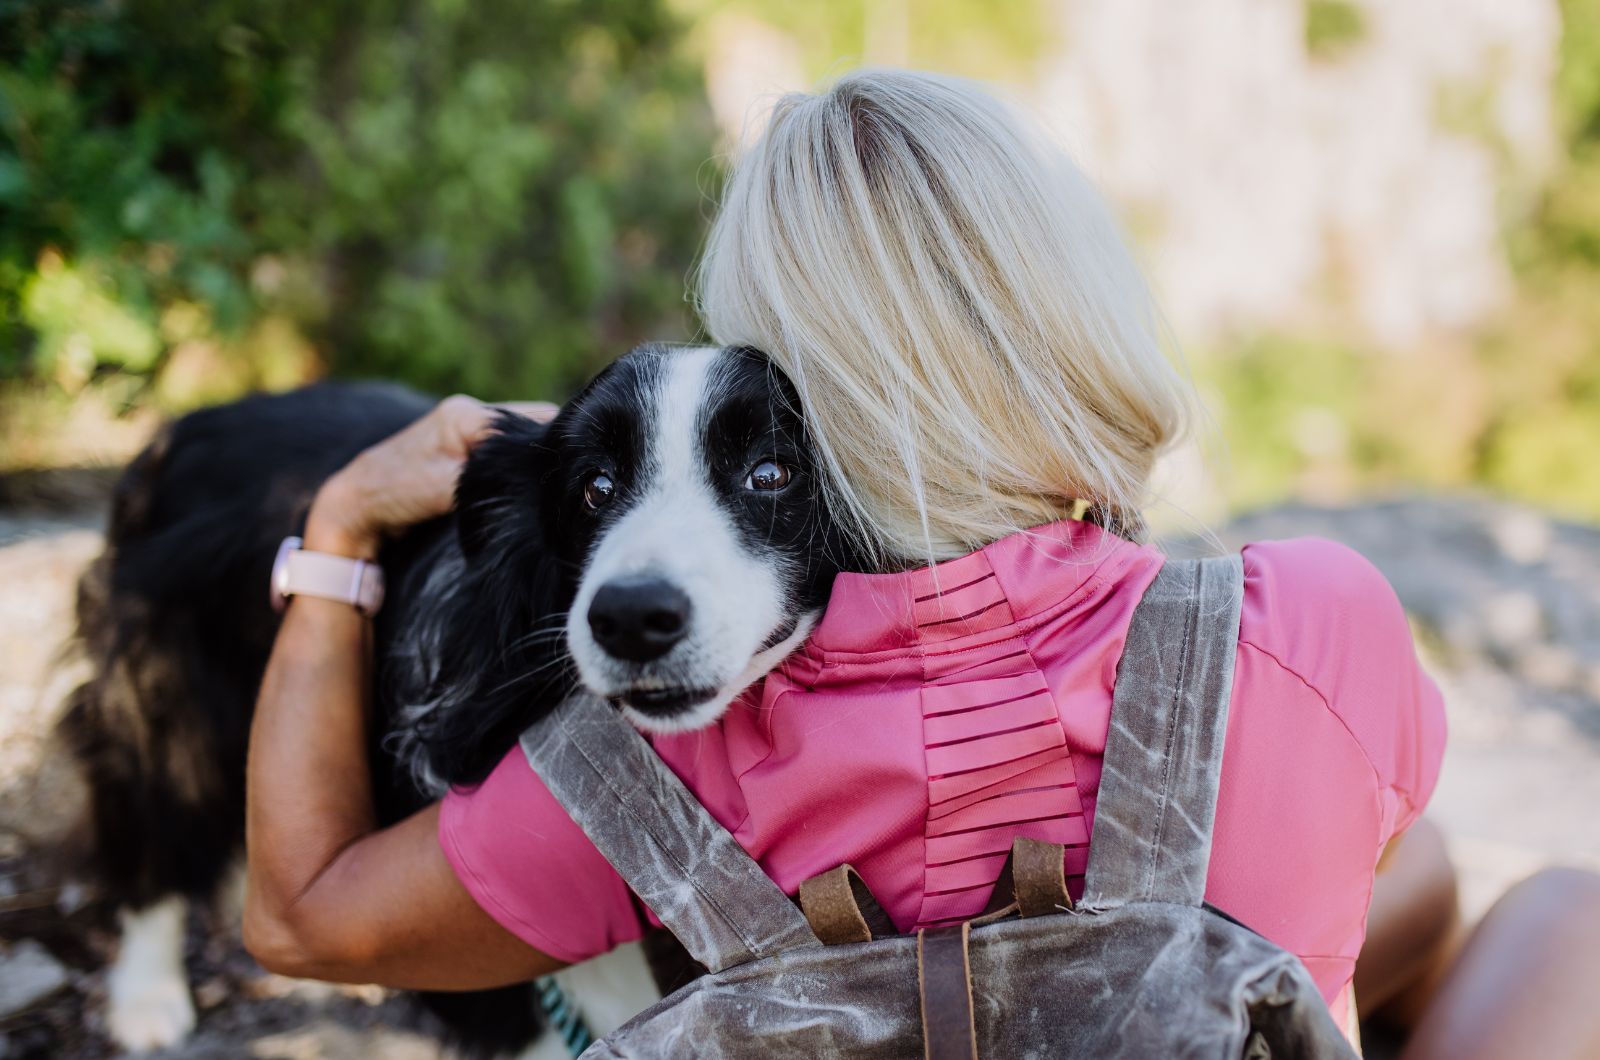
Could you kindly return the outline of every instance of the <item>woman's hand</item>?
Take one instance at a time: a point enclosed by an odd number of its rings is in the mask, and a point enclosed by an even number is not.
[[[309,549],[374,560],[384,537],[450,511],[456,480],[469,451],[490,432],[498,408],[459,394],[442,400],[431,412],[398,433],[364,451],[323,485],[310,509],[305,538]],[[541,401],[500,406],[543,422],[555,417],[557,407]]]

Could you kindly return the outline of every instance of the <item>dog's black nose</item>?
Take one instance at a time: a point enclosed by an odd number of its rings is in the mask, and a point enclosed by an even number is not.
[[[691,609],[690,599],[675,586],[662,578],[650,576],[634,576],[615,579],[601,586],[592,600],[587,616],[592,633],[601,648],[614,657],[635,662],[647,662],[665,654],[686,635]]]

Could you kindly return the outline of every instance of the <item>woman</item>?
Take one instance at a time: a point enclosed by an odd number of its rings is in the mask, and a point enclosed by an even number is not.
[[[1082,874],[1117,657],[1133,606],[1161,563],[1156,552],[1072,518],[1086,501],[1106,528],[1136,539],[1152,463],[1183,434],[1193,395],[1162,354],[1158,316],[1108,213],[1069,162],[978,88],[950,79],[902,72],[858,72],[819,96],[787,96],[732,180],[700,273],[700,307],[715,341],[765,349],[797,385],[830,477],[830,497],[882,574],[840,576],[826,617],[807,647],[711,730],[652,742],[701,799],[790,894],[810,874],[851,861],[901,928],[966,914],[994,880],[981,856],[939,859],[938,802],[978,795],[945,775],[978,773],[1015,796],[1015,811],[984,826],[997,841],[1019,833],[1068,844],[1070,873]],[[368,627],[350,606],[297,598],[280,631],[257,711],[250,762],[248,946],[269,967],[295,975],[430,988],[482,987],[530,978],[638,936],[645,927],[627,890],[514,751],[486,782],[385,831],[374,831],[363,753]],[[1337,1018],[1350,1013],[1349,991],[1380,855],[1419,815],[1436,779],[1444,738],[1441,698],[1417,665],[1404,617],[1385,581],[1357,555],[1325,541],[1256,544],[1244,550],[1247,583],[1207,899],[1303,958]],[[1023,644],[1017,665],[1049,689],[1048,737],[1020,773],[998,759],[939,773],[922,711],[926,659],[965,647],[915,622],[915,587],[991,571],[983,629]],[[317,499],[305,534],[306,548],[372,559],[384,534],[447,510],[455,469],[488,420],[482,407],[459,399],[335,475]],[[954,745],[1012,733],[999,714]]]

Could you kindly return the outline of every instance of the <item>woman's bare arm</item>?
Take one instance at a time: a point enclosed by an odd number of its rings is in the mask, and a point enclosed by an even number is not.
[[[1402,835],[1391,838],[1379,862],[1368,916],[1367,936],[1357,960],[1354,974],[1355,994],[1364,1019],[1380,1013],[1384,1021],[1404,1030],[1413,1025],[1462,941],[1455,875],[1441,831],[1428,817],[1422,817]]]
[[[514,937],[480,909],[456,878],[437,843],[437,805],[387,829],[376,830],[367,760],[371,653],[371,622],[347,604],[299,596],[290,603],[269,661],[252,728],[247,785],[248,883],[244,927],[246,945],[264,966],[288,975],[412,988],[469,989],[525,980],[558,968],[560,963]],[[464,399],[450,399],[419,423],[364,454],[323,487],[307,523],[306,548],[362,558],[375,558],[382,535],[446,511],[460,462],[491,421],[488,408]]]

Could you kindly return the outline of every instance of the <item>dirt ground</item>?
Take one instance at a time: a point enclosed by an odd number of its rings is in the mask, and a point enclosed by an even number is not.
[[[1429,812],[1445,829],[1461,874],[1466,912],[1478,914],[1510,883],[1547,864],[1600,867],[1600,555],[1600,530],[1563,524],[1529,511],[1472,499],[1412,499],[1345,509],[1282,508],[1242,520],[1218,532],[1225,543],[1313,533],[1345,540],[1367,554],[1391,579],[1411,615],[1429,668],[1447,691],[1452,734],[1444,773]],[[89,893],[65,883],[52,857],[80,796],[68,771],[50,752],[47,735],[63,694],[77,675],[59,651],[68,634],[75,577],[97,550],[105,480],[92,478],[65,488],[0,488],[0,1058],[110,1056],[103,1025],[103,967],[112,943],[110,913]],[[189,955],[200,1015],[199,1032],[174,1057],[324,1058],[365,1057],[431,1058],[441,1054],[428,1028],[402,999],[371,988],[337,988],[265,975],[241,952],[228,910],[200,910],[191,915]],[[18,1003],[4,1000],[25,966],[40,975],[41,996]]]
[[[81,672],[59,651],[68,636],[75,579],[100,546],[100,505],[85,506],[85,495],[97,501],[104,489],[91,483],[86,487],[26,497],[5,507],[6,493],[0,488],[0,1058],[97,1058],[115,1055],[104,1026],[104,966],[113,951],[113,916],[94,896],[64,881],[57,851],[82,796],[69,769],[51,750],[47,735],[63,696]],[[250,1057],[289,1060],[350,1060],[378,1056],[400,1060],[435,1060],[444,1055],[424,1018],[400,998],[375,988],[348,988],[287,979],[262,972],[239,946],[235,908],[191,911],[187,954],[199,1016],[198,1032],[182,1047],[162,1055],[190,1060]],[[17,997],[34,977],[44,995],[7,1010]]]

